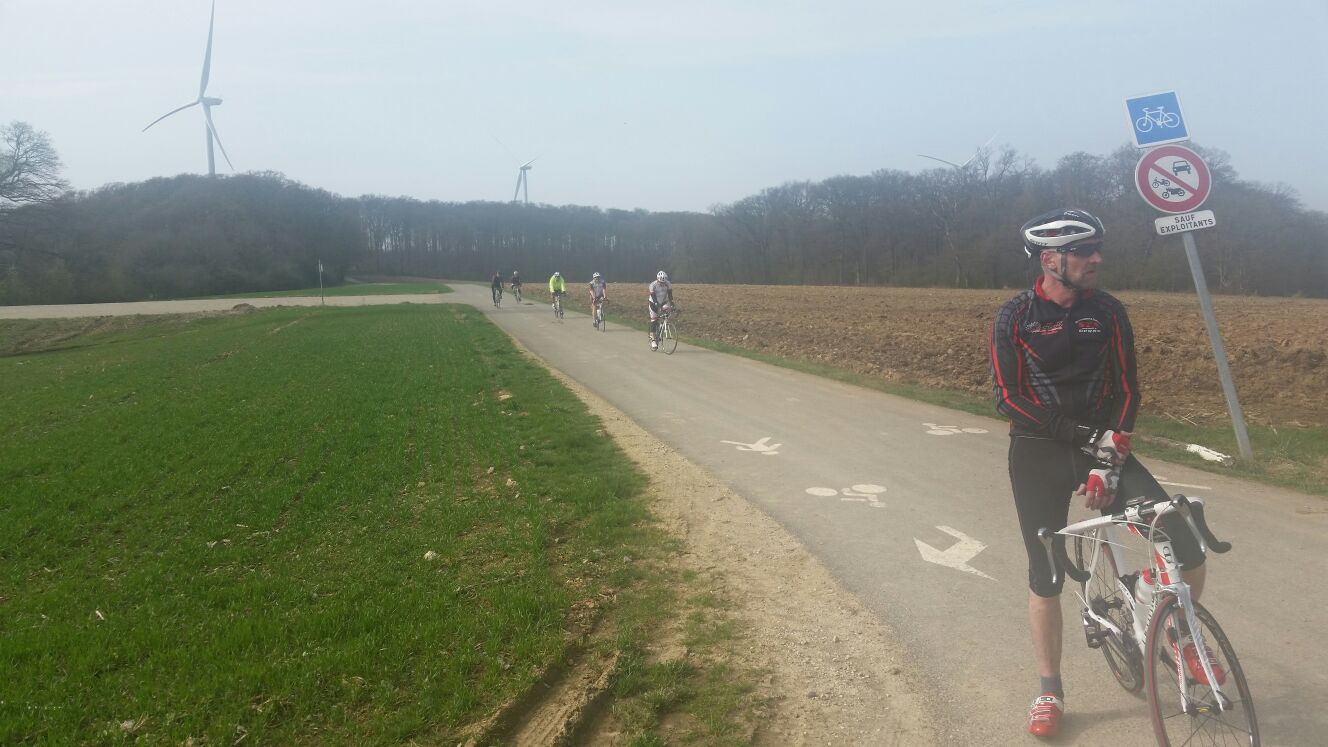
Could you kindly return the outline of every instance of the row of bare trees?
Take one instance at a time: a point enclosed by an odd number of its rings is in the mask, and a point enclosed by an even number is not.
[[[1116,288],[1183,290],[1191,285],[1178,238],[1154,235],[1154,212],[1141,201],[1131,181],[1138,152],[1126,146],[1109,155],[1071,154],[1046,171],[1012,150],[983,152],[966,166],[913,173],[891,170],[776,186],[705,213],[657,213],[572,206],[425,202],[403,197],[342,198],[265,172],[218,178],[183,176],[72,193],[59,177],[59,160],[46,136],[19,122],[0,128],[0,304],[131,300],[308,287],[317,283],[317,262],[322,259],[332,283],[351,273],[478,279],[519,269],[532,282],[559,270],[572,279],[603,271],[612,281],[645,281],[662,268],[683,282],[993,287],[1018,287],[1028,282],[1031,268],[1020,248],[1017,228],[1030,216],[1057,206],[1083,206],[1102,217],[1108,228],[1109,285]],[[1303,208],[1289,190],[1242,181],[1221,151],[1204,151],[1217,185],[1205,207],[1216,211],[1219,226],[1199,234],[1210,285],[1221,292],[1328,296],[1328,214]]]

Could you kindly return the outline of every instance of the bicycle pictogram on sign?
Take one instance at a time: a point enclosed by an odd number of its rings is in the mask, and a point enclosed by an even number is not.
[[[1188,140],[1189,135],[1177,94],[1173,91],[1169,91],[1125,100],[1127,114],[1137,147],[1142,148]]]

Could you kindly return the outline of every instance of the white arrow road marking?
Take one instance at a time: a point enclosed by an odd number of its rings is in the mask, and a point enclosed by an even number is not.
[[[766,455],[774,455],[778,453],[777,449],[783,444],[768,444],[772,437],[764,437],[754,443],[750,444],[726,440],[721,440],[721,443],[729,444],[737,446],[739,451],[757,452]]]
[[[952,528],[945,526],[937,526],[936,528],[960,540],[943,552],[915,538],[915,542],[922,557],[926,561],[977,575],[990,580],[996,579],[967,564],[987,546],[980,541]]]

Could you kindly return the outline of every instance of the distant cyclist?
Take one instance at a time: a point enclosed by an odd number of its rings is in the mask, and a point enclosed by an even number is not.
[[[651,351],[658,350],[658,317],[664,310],[672,310],[674,301],[672,287],[667,275],[664,271],[659,271],[654,282],[648,286],[648,295],[650,330],[650,341]]]
[[[556,272],[550,277],[548,285],[550,293],[555,299],[566,294],[566,283],[560,272]]]
[[[500,304],[503,291],[503,281],[500,271],[495,271],[491,279],[491,293],[493,302],[495,306]]]
[[[592,323],[595,328],[599,328],[599,319],[596,313],[604,301],[607,301],[607,288],[605,280],[599,272],[594,272],[592,278],[588,284],[588,290],[591,308]]]
[[[514,270],[511,277],[509,284],[514,293],[522,288],[522,283],[518,271]]]

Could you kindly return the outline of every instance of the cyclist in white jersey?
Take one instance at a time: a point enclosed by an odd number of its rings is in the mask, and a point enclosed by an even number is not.
[[[658,349],[658,316],[664,309],[673,307],[673,296],[671,284],[665,272],[659,271],[654,282],[649,285],[648,294],[650,325],[650,343],[652,351]]]
[[[601,303],[607,299],[607,292],[606,282],[600,272],[594,272],[591,280],[588,284],[588,290],[590,297],[591,313],[593,326],[598,329],[599,323],[596,311]]]

